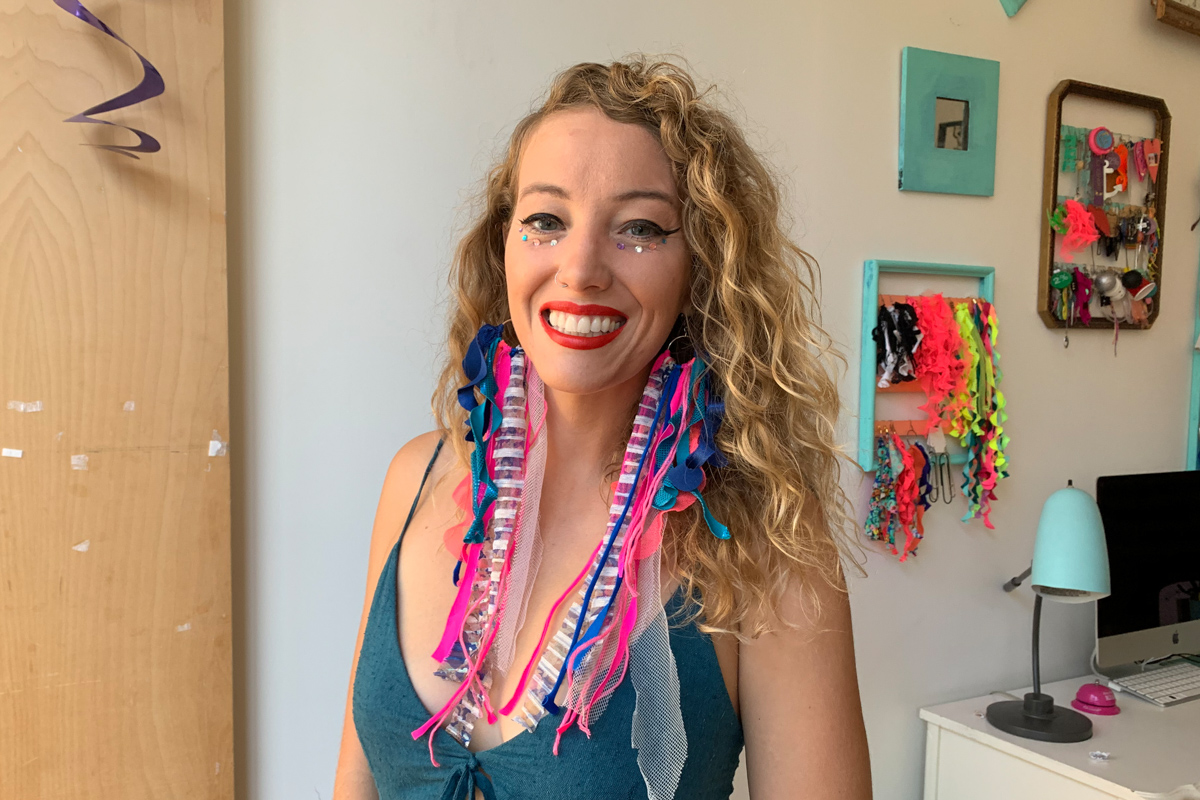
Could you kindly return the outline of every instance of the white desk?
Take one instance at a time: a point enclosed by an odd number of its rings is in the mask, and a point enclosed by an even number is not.
[[[1116,693],[1120,714],[1113,716],[1089,716],[1094,726],[1092,739],[1078,743],[1060,744],[1021,738],[1000,731],[987,723],[983,712],[992,701],[1010,699],[1001,695],[991,695],[920,709],[927,728],[924,800],[1003,800],[1052,798],[1056,800],[1096,800],[1113,797],[1138,800],[1200,783],[1200,699],[1164,710],[1130,695]],[[1079,686],[1095,679],[1089,676],[1044,685],[1043,691],[1053,696],[1057,705],[1068,707]],[[1171,800],[1200,797],[1200,786],[1195,792],[1183,791],[1171,795]],[[1093,751],[1109,752],[1108,761],[1093,761],[1088,755]],[[1019,699],[1029,689],[1011,691]]]

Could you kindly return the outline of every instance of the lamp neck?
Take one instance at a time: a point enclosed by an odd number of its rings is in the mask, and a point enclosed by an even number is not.
[[[1043,599],[1041,594],[1035,594],[1035,602],[1033,615],[1032,638],[1032,661],[1033,691],[1036,695],[1041,693],[1040,678],[1040,621]]]

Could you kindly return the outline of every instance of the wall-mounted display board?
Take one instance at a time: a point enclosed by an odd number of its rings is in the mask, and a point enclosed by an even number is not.
[[[1157,318],[1163,286],[1161,267],[1165,239],[1171,116],[1163,99],[1072,80],[1063,80],[1048,97],[1038,295],[1038,312],[1048,328],[1090,328],[1112,330],[1121,324],[1148,329]],[[1152,135],[1123,134],[1118,125],[1065,126],[1062,105],[1072,96],[1100,101],[1115,114],[1146,114],[1145,125]]]
[[[993,267],[884,260],[870,260],[865,262],[862,302],[862,331],[860,361],[860,392],[858,450],[858,463],[864,471],[873,471],[876,466],[874,445],[879,426],[889,423],[907,432],[910,428],[922,435],[927,434],[927,420],[876,420],[876,391],[905,392],[922,390],[919,382],[898,382],[884,391],[879,388],[879,365],[874,332],[879,323],[880,302],[896,299],[879,293],[880,275],[886,273],[975,278],[979,280],[977,297],[991,304],[994,296],[995,271]],[[958,456],[952,460],[957,464],[965,463],[965,458]]]
[[[1152,0],[1156,16],[1159,21],[1193,34],[1200,36],[1200,0]]]
[[[994,268],[875,260],[865,262],[864,273],[859,452],[860,466],[875,473],[864,533],[904,561],[915,552],[924,535],[923,512],[961,496],[968,506],[962,521],[981,520],[988,529],[994,527],[989,518],[998,483],[1008,476],[1005,398],[999,387],[1002,378],[997,342],[999,323],[994,305]],[[882,294],[878,292],[881,272],[976,279],[977,290],[965,297],[947,297],[940,293]],[[878,391],[912,393],[924,398],[919,419],[877,419],[875,404]],[[954,439],[964,452],[953,457],[946,446]],[[961,485],[950,464],[961,464]]]

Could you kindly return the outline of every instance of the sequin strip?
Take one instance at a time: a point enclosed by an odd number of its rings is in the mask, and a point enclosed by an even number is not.
[[[631,515],[627,515],[620,530],[616,531],[613,544],[602,564],[603,549],[599,550],[559,630],[548,644],[529,683],[522,703],[511,717],[531,732],[548,713],[543,705],[564,667],[567,653],[581,613],[585,589],[599,569],[599,576],[589,604],[582,629],[587,630],[607,605],[615,590],[620,556]],[[611,536],[629,497],[635,490],[635,481],[639,459],[647,447],[650,429],[666,375],[674,364],[669,359],[650,378],[633,424],[633,431],[624,454],[620,475],[612,501],[606,539]]]
[[[494,464],[494,480],[498,490],[493,512],[473,573],[471,608],[464,621],[462,637],[435,672],[440,677],[462,683],[470,671],[464,651],[473,658],[479,651],[480,644],[495,615],[501,582],[506,574],[507,559],[513,542],[514,524],[521,501],[524,479],[526,426],[525,359],[523,351],[515,348],[511,353],[511,373],[504,397],[502,419],[493,441],[490,461]],[[477,673],[478,682],[469,688],[451,714],[445,730],[466,747],[470,741],[474,723],[484,712],[491,677],[482,666]]]

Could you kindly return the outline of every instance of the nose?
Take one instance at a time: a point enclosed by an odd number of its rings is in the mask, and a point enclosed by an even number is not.
[[[554,248],[557,283],[566,285],[571,291],[579,293],[604,291],[612,284],[612,257],[617,251],[608,234],[606,227],[600,224],[577,224],[563,240]]]

